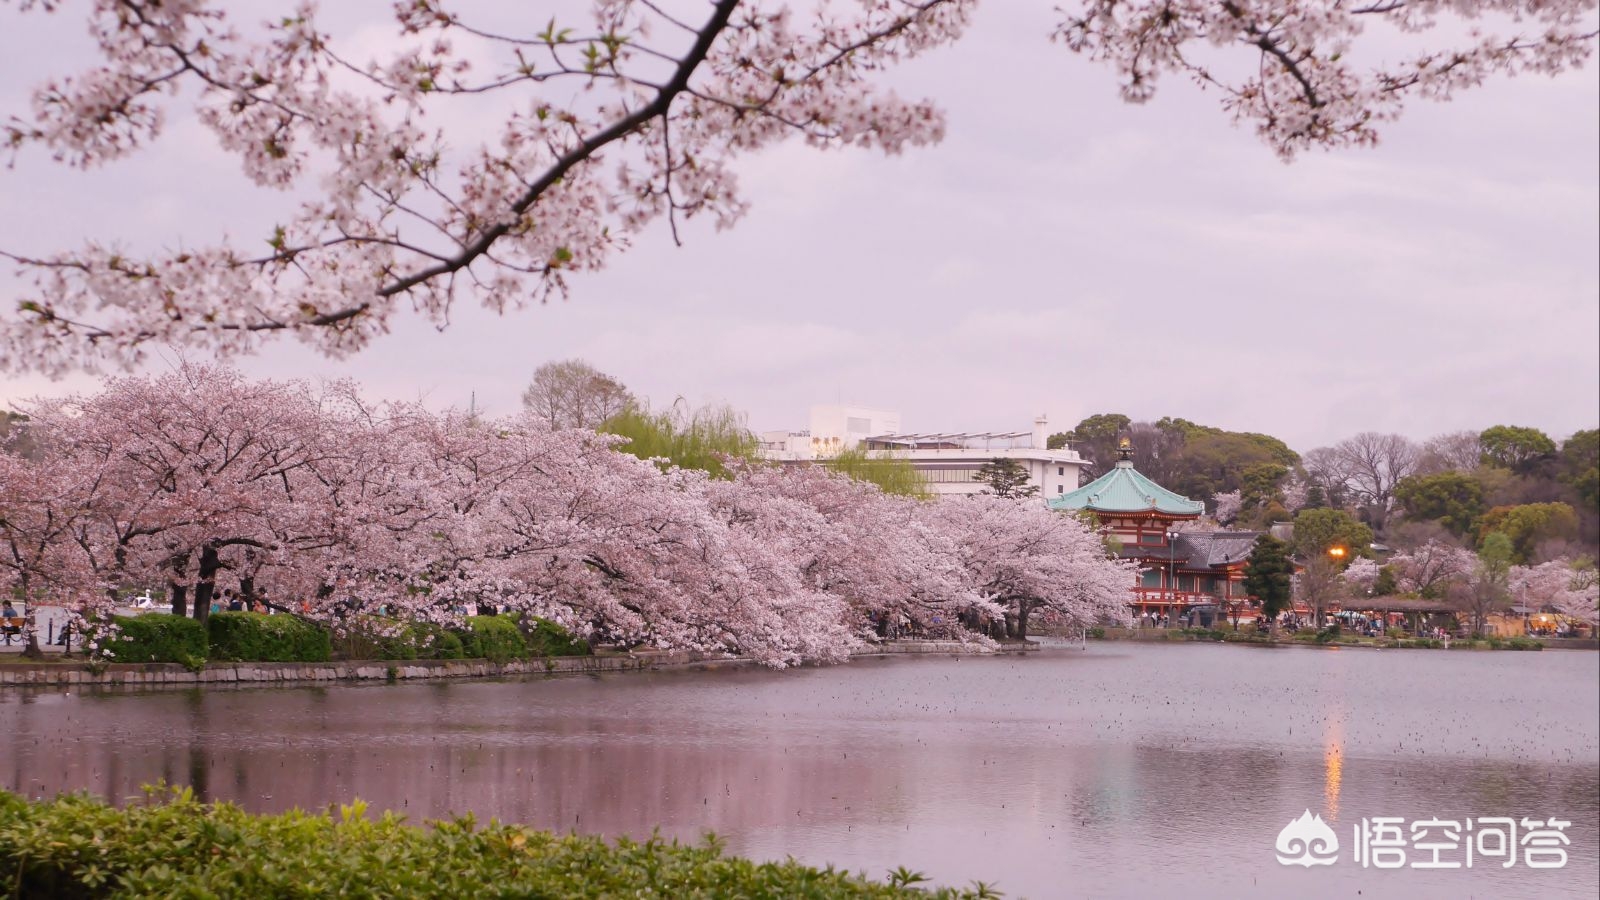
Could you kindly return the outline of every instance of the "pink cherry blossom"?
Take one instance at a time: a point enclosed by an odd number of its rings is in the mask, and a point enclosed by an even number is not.
[[[812,5],[770,0],[714,0],[681,17],[645,0],[592,0],[585,15],[500,33],[462,13],[448,0],[395,2],[388,50],[377,59],[352,58],[349,39],[324,30],[316,3],[281,4],[265,22],[215,0],[92,0],[84,5],[99,63],[34,85],[31,109],[5,111],[0,139],[15,155],[42,153],[67,166],[89,168],[148,151],[173,113],[192,112],[253,183],[303,199],[282,221],[243,221],[229,234],[178,249],[135,255],[113,237],[71,248],[3,247],[34,287],[0,321],[0,366],[51,373],[139,363],[153,343],[187,346],[221,358],[252,351],[269,336],[291,333],[333,357],[358,352],[408,308],[443,328],[456,301],[475,300],[497,311],[515,310],[567,291],[566,273],[604,268],[654,221],[707,217],[722,228],[736,223],[747,208],[733,170],[738,158],[791,138],[818,148],[870,147],[890,154],[940,140],[946,122],[933,100],[903,98],[882,85],[888,69],[961,37],[977,0],[842,0]],[[1403,0],[1350,4],[1328,0],[1077,0],[1060,10],[1055,39],[1117,70],[1129,101],[1149,99],[1163,75],[1176,74],[1216,90],[1227,112],[1288,158],[1309,148],[1372,144],[1409,97],[1445,99],[1494,75],[1561,72],[1586,62],[1594,50],[1596,0]],[[478,133],[437,128],[428,116],[497,102]],[[1364,31],[1371,25],[1402,33],[1415,48],[1398,59],[1379,59]],[[23,1],[6,15],[57,11],[58,3]]]

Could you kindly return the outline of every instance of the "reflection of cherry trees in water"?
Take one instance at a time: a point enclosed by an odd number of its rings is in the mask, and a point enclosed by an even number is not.
[[[726,836],[734,852],[878,870],[905,863],[944,881],[997,880],[1009,895],[1053,896],[1062,882],[1099,894],[1126,894],[1135,887],[1200,896],[1235,896],[1250,888],[1293,891],[1274,859],[1274,840],[1283,826],[1309,808],[1345,840],[1360,817],[1562,816],[1575,822],[1570,866],[1534,884],[1526,870],[1393,875],[1364,883],[1343,859],[1317,887],[1382,894],[1397,884],[1421,897],[1484,893],[1593,894],[1600,814],[1583,799],[1600,791],[1596,656],[1579,653],[1513,654],[1399,653],[1094,644],[1089,651],[1048,650],[1025,656],[857,660],[846,665],[772,672],[746,666],[529,681],[71,695],[6,695],[0,702],[0,744],[10,785],[32,794],[82,788],[121,798],[159,776],[180,784],[196,771],[209,795],[259,810],[317,808],[358,797],[419,819],[468,812],[563,830],[694,838],[707,828]],[[1544,703],[1525,703],[1526,683],[1551,686]]]

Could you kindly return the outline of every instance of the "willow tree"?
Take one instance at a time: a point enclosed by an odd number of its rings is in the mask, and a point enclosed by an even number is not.
[[[823,462],[825,467],[855,480],[872,484],[887,494],[926,499],[931,497],[926,481],[907,458],[886,450],[876,452],[859,447],[841,451]]]
[[[683,468],[704,470],[719,478],[728,478],[737,462],[755,462],[759,441],[747,426],[744,414],[723,403],[692,409],[681,398],[668,409],[656,413],[643,406],[631,406],[607,420],[598,430],[627,439],[617,449],[644,459],[656,460]]]

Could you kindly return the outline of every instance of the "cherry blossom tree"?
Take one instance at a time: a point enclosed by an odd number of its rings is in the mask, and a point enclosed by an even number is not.
[[[1380,567],[1376,561],[1365,557],[1358,557],[1347,566],[1343,573],[1343,577],[1345,582],[1356,596],[1370,596],[1379,576]]]
[[[1588,625],[1591,631],[1600,625],[1600,578],[1597,578],[1597,571],[1592,561],[1587,565],[1578,569],[1574,574],[1573,579],[1566,591],[1556,597],[1554,604],[1559,612]]]
[[[982,636],[956,626],[962,618],[999,617],[1001,609],[972,588],[951,535],[923,514],[923,504],[908,497],[885,495],[878,487],[821,466],[745,466],[733,481],[712,483],[712,502],[729,521],[760,531],[769,541],[789,543],[796,553],[795,563],[809,587],[840,598],[849,607],[853,626],[867,636],[870,622],[909,622],[928,634],[982,642]]]
[[[1431,539],[1411,551],[1394,555],[1388,563],[1395,575],[1396,587],[1402,592],[1431,598],[1442,597],[1450,584],[1471,578],[1477,563],[1475,555],[1469,550],[1443,540]]]
[[[139,362],[152,343],[175,343],[222,356],[253,351],[269,335],[293,333],[330,355],[358,352],[407,307],[443,327],[455,302],[470,297],[503,312],[566,291],[568,272],[600,269],[655,221],[703,216],[728,227],[746,211],[733,169],[737,158],[791,138],[822,148],[871,147],[890,153],[939,140],[946,124],[934,102],[902,98],[881,86],[884,70],[960,38],[977,0],[863,0],[800,6],[776,0],[711,0],[681,8],[644,0],[590,0],[586,11],[523,24],[444,0],[395,3],[383,54],[367,59],[306,0],[260,22],[212,0],[94,0],[87,9],[98,62],[36,85],[30,109],[10,111],[0,138],[18,159],[41,153],[74,168],[102,166],[151,149],[170,119],[192,113],[259,188],[292,192],[301,206],[282,220],[244,223],[230,236],[168,241],[160,252],[137,252],[115,236],[95,237],[78,249],[0,247],[34,284],[0,326],[6,366],[51,372]],[[1311,148],[1372,145],[1409,98],[1445,99],[1494,75],[1562,72],[1593,54],[1595,0],[1403,0],[1349,4],[1332,0],[1076,0],[1060,11],[1053,36],[1062,46],[1116,68],[1127,100],[1147,101],[1165,76],[1185,77],[1214,90],[1227,112],[1287,158]],[[428,114],[487,108],[488,133],[460,134],[430,125]],[[1387,62],[1369,49],[1368,29],[1406,35],[1408,49]],[[60,3],[14,0],[7,16],[56,12]]]
[[[1237,520],[1243,507],[1241,491],[1235,491],[1214,494],[1212,498],[1215,511],[1214,515],[1217,522],[1224,526],[1230,525]]]
[[[1034,501],[977,495],[961,500],[919,506],[922,517],[950,535],[968,582],[979,596],[1005,609],[1006,637],[1026,639],[1031,613],[1048,610],[1073,625],[1086,626],[1105,620],[1122,623],[1129,617],[1128,599],[1136,571],[1132,562],[1109,557],[1098,535],[1076,518],[1051,511]]]
[[[1600,610],[1597,606],[1597,585],[1594,566],[1576,567],[1568,559],[1556,559],[1534,566],[1517,566],[1512,568],[1509,578],[1510,591],[1520,606],[1535,610],[1551,609],[1593,627],[1600,618]]]

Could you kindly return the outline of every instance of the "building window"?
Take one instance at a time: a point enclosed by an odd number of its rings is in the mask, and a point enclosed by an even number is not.
[[[1064,466],[1058,466],[1058,476],[1064,476]]]
[[[1145,533],[1140,536],[1140,542],[1146,544],[1158,544],[1162,543],[1162,535],[1159,533]]]
[[[1154,569],[1148,569],[1143,572],[1142,585],[1148,588],[1156,588],[1161,586],[1161,571]]]
[[[963,483],[975,483],[975,477],[978,471],[978,467],[962,467],[920,470],[925,483],[933,483],[958,484]]]
[[[1058,484],[1057,488],[1058,494],[1065,493],[1063,484]]]

